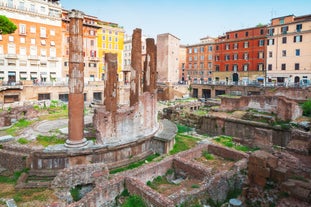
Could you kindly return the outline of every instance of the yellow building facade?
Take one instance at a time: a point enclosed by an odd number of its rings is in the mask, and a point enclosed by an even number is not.
[[[101,28],[97,30],[97,39],[98,37],[97,44],[98,48],[99,66],[99,75],[101,80],[104,80],[106,71],[107,70],[105,62],[105,54],[110,53],[112,53],[117,54],[118,58],[118,68],[119,80],[123,80],[123,74],[121,73],[123,65],[123,59],[124,35],[124,29],[117,24],[108,22],[100,21],[99,20],[98,24]]]

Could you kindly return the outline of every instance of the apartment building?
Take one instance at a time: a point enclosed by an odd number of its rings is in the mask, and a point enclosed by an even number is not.
[[[179,80],[179,55],[180,39],[171,34],[167,33],[163,34],[161,34],[157,35],[157,70],[158,74],[157,81],[163,83],[177,83]]]
[[[214,77],[216,82],[230,83],[233,82],[238,83],[238,82],[246,84],[252,81],[264,82],[265,75],[266,71],[265,69],[266,57],[266,40],[267,26],[257,26],[255,27],[249,28],[227,32],[226,31],[226,35],[218,37],[215,42],[214,72]]]
[[[97,17],[91,16],[85,14],[83,18],[83,44],[84,66],[84,82],[93,81],[99,81],[99,61],[97,43],[97,31],[101,28],[98,24],[99,21]],[[68,81],[69,75],[69,25],[70,21],[69,16],[69,11],[63,9],[62,12],[62,71],[62,81]]]
[[[97,32],[98,53],[99,61],[100,59],[99,66],[99,71],[100,79],[103,80],[105,79],[106,68],[105,59],[105,54],[108,53],[112,53],[117,54],[118,64],[118,68],[119,80],[122,80],[123,74],[121,73],[123,66],[123,59],[124,37],[124,30],[122,27],[115,23],[108,22],[102,21],[98,21],[98,26],[100,27]]]
[[[186,70],[185,72],[186,66],[187,50],[186,46],[184,45],[180,45],[179,52],[179,83],[183,83],[182,84],[186,83]]]
[[[302,85],[308,83],[310,84],[311,76],[311,15],[297,16],[290,15],[286,16],[273,18],[270,25],[268,27],[267,52],[267,77],[268,81],[282,85]]]
[[[18,82],[24,80],[31,80],[36,83],[41,82],[58,81],[61,77],[61,52],[62,48],[61,29],[61,6],[58,1],[52,0],[0,0],[0,15],[6,16],[18,27],[14,34],[0,35],[0,80],[11,85],[14,85]]]
[[[197,84],[201,84],[212,81],[213,73],[213,61],[215,46],[215,39],[211,37],[207,36],[208,37],[201,38],[199,44],[190,45],[186,46],[187,49],[186,58],[185,81]]]

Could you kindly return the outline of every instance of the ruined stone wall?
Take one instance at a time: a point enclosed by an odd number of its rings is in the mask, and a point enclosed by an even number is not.
[[[11,151],[0,149],[0,166],[4,167],[6,169],[10,172],[19,171],[25,169],[27,165],[27,159],[28,155],[27,154]]]
[[[169,199],[165,197],[161,194],[153,190],[140,181],[140,179],[132,178],[126,178],[125,182],[128,190],[131,194],[135,194],[141,196],[144,200],[146,202],[147,206],[166,207],[173,207],[175,206],[173,202]]]
[[[220,109],[230,111],[237,110],[241,110],[254,109],[263,112],[273,113],[276,114],[278,119],[283,120],[294,120],[302,115],[302,109],[300,108],[298,103],[294,101],[284,97],[276,96],[245,96],[238,98],[222,97],[221,102]]]
[[[210,116],[202,117],[202,124],[200,130],[205,133],[216,136],[217,135],[227,135],[241,139],[239,141],[248,145],[252,146],[256,146],[262,148],[269,148],[275,145],[283,146],[283,147],[287,145],[291,137],[291,132],[287,130],[278,129],[278,128],[266,125],[262,123],[254,122],[243,120],[235,120],[227,118],[215,117]]]
[[[96,187],[84,197],[79,201],[68,205],[68,207],[72,207],[91,206],[96,206],[109,207],[113,206],[117,203],[116,202],[115,198],[124,191],[125,182],[124,177],[120,176],[112,178],[108,181],[100,183],[98,183]]]

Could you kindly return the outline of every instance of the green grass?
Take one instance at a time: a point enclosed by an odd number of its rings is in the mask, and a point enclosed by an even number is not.
[[[121,207],[147,207],[147,206],[141,197],[137,195],[130,195],[125,201],[122,205]]]
[[[28,127],[30,124],[31,126],[32,121],[31,121],[24,119],[19,119],[21,120],[17,120],[19,121],[17,122],[11,127],[7,129],[6,128],[6,133],[13,136],[16,136],[18,131],[21,129]]]
[[[221,135],[223,136],[216,137],[214,140],[219,143],[223,145],[224,146],[231,148],[233,148],[239,151],[247,152],[259,150],[259,148],[252,148],[247,146],[241,145],[237,143],[233,142],[233,138],[229,136],[227,136]]]
[[[207,160],[213,160],[214,158],[214,156],[206,151],[203,151],[202,154]]]
[[[187,126],[181,125],[177,125],[178,131],[178,133],[183,133],[192,131],[192,128]]]
[[[20,171],[15,171],[12,176],[6,176],[0,175],[0,183],[15,184],[16,184],[17,181],[20,176],[23,172],[28,172],[29,169],[26,168]]]
[[[167,177],[161,176],[156,177],[153,181],[147,181],[147,183],[146,184],[150,187],[155,190],[157,190],[158,186],[162,184],[169,184],[169,183],[166,178]]]
[[[70,193],[73,199],[73,201],[79,201],[81,199],[80,192],[80,191],[82,188],[81,186],[78,186],[74,187],[70,189]]]
[[[65,143],[65,139],[59,138],[55,135],[49,136],[38,135],[36,139],[38,143],[45,147],[49,146],[50,145],[63,144]]]
[[[204,115],[208,114],[208,110],[195,110],[193,113],[200,116],[204,116]]]
[[[156,154],[149,155],[145,160],[141,160],[137,162],[132,163],[127,166],[111,170],[110,173],[110,174],[114,174],[128,170],[136,168],[142,166],[146,161],[150,162],[154,159],[160,156],[160,155],[156,153]]]
[[[172,150],[168,153],[171,155],[176,154],[183,151],[193,148],[200,139],[187,135],[177,134],[175,137],[175,145],[174,145]]]
[[[302,107],[303,113],[304,117],[305,116],[311,117],[311,99],[308,99],[307,101],[303,103],[301,107]]]
[[[29,142],[30,141],[25,138],[19,138],[17,141],[18,143],[23,144],[28,144]]]

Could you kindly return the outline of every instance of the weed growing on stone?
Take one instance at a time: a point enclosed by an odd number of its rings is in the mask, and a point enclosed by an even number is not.
[[[214,158],[214,156],[206,151],[203,151],[202,154],[207,160],[213,160]]]
[[[227,136],[221,135],[223,136],[216,137],[214,140],[219,143],[222,144],[222,145],[227,147],[237,149],[235,150],[246,152],[259,150],[259,148],[253,148],[246,146],[238,144],[234,142],[233,143],[233,138],[229,136]]]
[[[6,176],[0,175],[0,183],[16,184],[17,181],[20,176],[23,172],[28,172],[28,170],[30,169],[26,168],[20,171],[16,171],[12,174],[14,175],[8,176]]]
[[[27,144],[30,142],[25,138],[19,138],[17,142],[21,144]]]
[[[147,206],[141,197],[137,195],[130,195],[122,205],[121,207],[147,207]]]
[[[81,198],[80,191],[82,188],[81,186],[77,186],[75,187],[74,187],[70,189],[70,193],[73,199],[73,201],[79,201]]]

